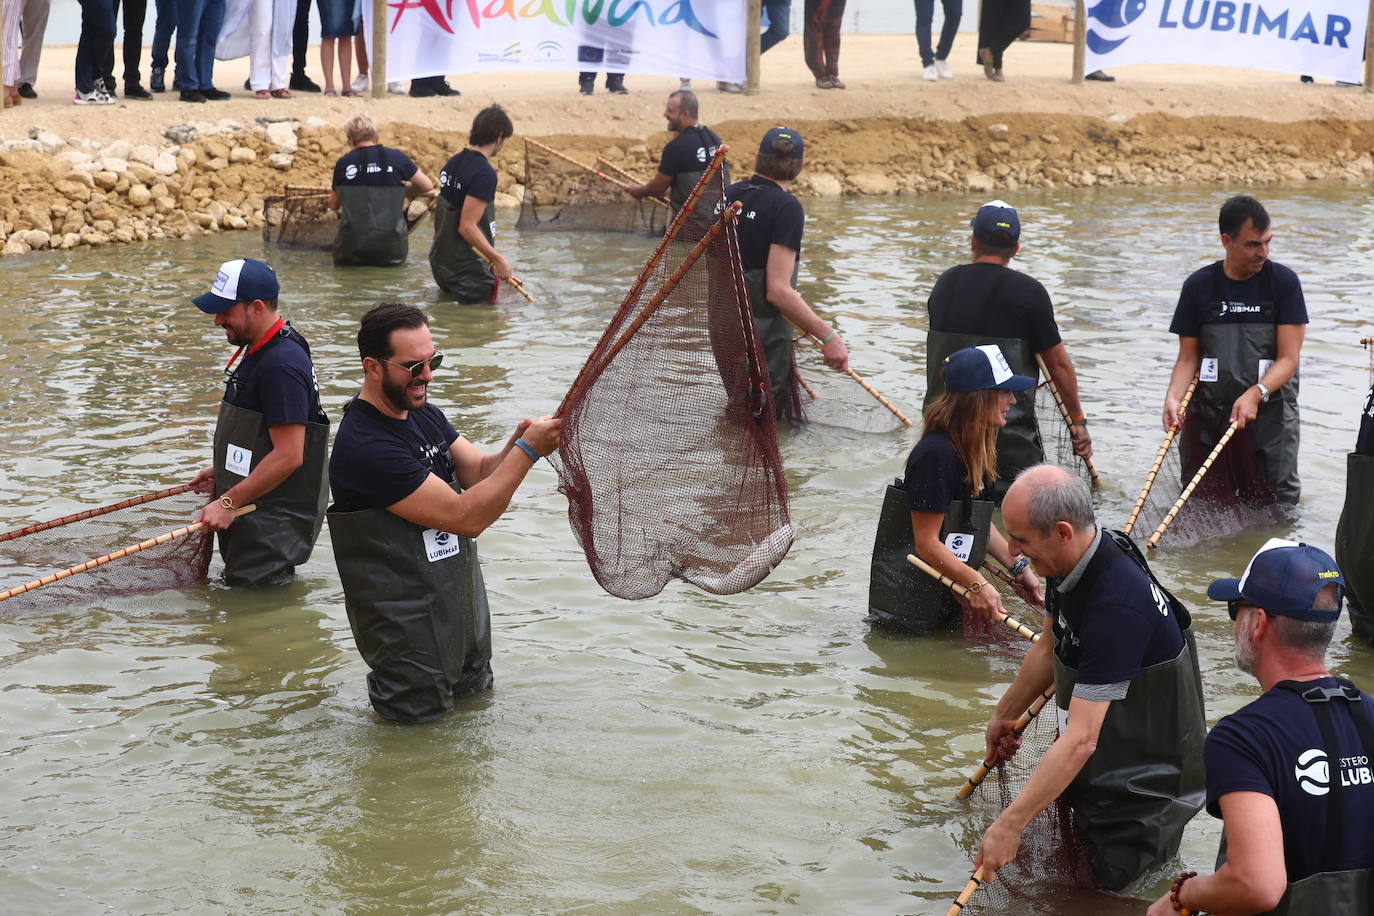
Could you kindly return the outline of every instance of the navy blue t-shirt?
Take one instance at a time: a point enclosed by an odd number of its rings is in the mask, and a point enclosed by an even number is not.
[[[1344,870],[1374,866],[1374,778],[1369,758],[1374,748],[1363,748],[1353,721],[1343,709],[1367,716],[1374,714],[1374,702],[1367,693],[1359,703],[1331,701],[1338,747],[1335,761],[1330,760],[1311,704],[1291,691],[1274,688],[1236,712],[1221,719],[1207,737],[1204,748],[1208,813],[1220,818],[1219,798],[1236,791],[1257,792],[1275,799],[1282,826],[1285,862],[1290,883],[1327,869]],[[1345,838],[1333,863],[1324,863],[1329,780],[1340,772]],[[1304,685],[1336,686],[1335,678],[1320,678]]]
[[[966,480],[967,470],[947,434],[940,430],[934,430],[920,439],[910,453],[907,462],[904,481],[911,511],[947,513],[951,501],[965,499],[970,496],[970,486]]]
[[[449,449],[459,435],[439,409],[431,404],[408,412],[405,420],[389,417],[358,397],[350,403],[338,428],[329,462],[330,484],[336,510],[343,512],[390,506],[414,493],[433,472],[446,483],[451,483]]]
[[[929,297],[927,305],[930,331],[983,336],[992,336],[1027,341],[1033,353],[1042,353],[1061,342],[1050,296],[1043,285],[1032,277],[999,264],[978,262],[952,267],[939,277]]]
[[[464,149],[450,159],[440,173],[439,192],[442,197],[461,211],[466,198],[471,196],[485,203],[493,201],[497,186],[497,174],[485,155],[472,149]]]
[[[742,265],[745,270],[764,269],[767,265],[769,251],[772,244],[784,245],[800,253],[805,217],[801,204],[791,193],[783,189],[775,182],[755,174],[750,178],[730,186],[726,193],[727,203],[739,201],[744,205],[737,225]]]
[[[1356,447],[1356,452],[1362,455],[1374,456],[1374,387],[1372,385],[1362,413]]]
[[[280,425],[303,425],[313,421],[328,422],[320,410],[317,384],[312,362],[299,334],[287,325],[261,348],[252,353],[246,353],[232,371],[226,386],[225,400],[235,406],[261,413],[268,428]]]
[[[398,150],[377,145],[371,145],[354,149],[340,158],[334,166],[332,187],[349,186],[378,186],[382,187],[401,186],[415,174],[417,166],[406,154]]]
[[[1218,261],[1193,273],[1185,280],[1169,331],[1183,337],[1199,337],[1202,325],[1207,322],[1211,305],[1215,301],[1213,272],[1222,262]],[[1275,308],[1273,321],[1275,325],[1292,324],[1307,324],[1309,320],[1299,279],[1294,271],[1272,260],[1267,262],[1271,272],[1272,295]],[[1222,296],[1228,307],[1225,321],[1238,323],[1259,322],[1266,320],[1254,307],[1262,302],[1262,270],[1244,281],[1237,282],[1223,275]]]
[[[657,171],[665,175],[674,176],[684,172],[696,172],[703,171],[721,144],[719,136],[709,128],[703,125],[697,125],[685,129],[665,145]]]
[[[1164,595],[1137,564],[1104,533],[1097,551],[1106,553],[1106,566],[1092,579],[1085,575],[1064,598],[1065,605],[1087,602],[1087,612],[1054,613],[1055,652],[1066,665],[1077,670],[1075,695],[1093,699],[1105,699],[1090,689],[1080,692],[1079,688],[1122,684],[1133,680],[1145,668],[1174,659],[1185,646],[1180,623]],[[1057,588],[1063,581],[1051,579]]]

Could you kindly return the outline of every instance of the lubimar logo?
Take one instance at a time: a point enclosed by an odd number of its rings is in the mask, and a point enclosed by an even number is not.
[[[1097,55],[1107,54],[1129,40],[1129,34],[1119,38],[1107,38],[1098,28],[1114,32],[1129,26],[1142,16],[1151,1],[1159,8],[1158,29],[1201,30],[1306,42],[1314,44],[1347,48],[1352,26],[1350,18],[1329,12],[1320,24],[1310,12],[1297,7],[1277,10],[1274,5],[1266,6],[1261,2],[1226,0],[1100,0],[1088,10],[1088,18],[1097,24],[1087,29],[1086,44]]]
[[[483,22],[508,17],[512,20],[543,19],[560,26],[596,25],[603,24],[613,27],[646,25],[652,27],[681,24],[707,37],[719,37],[704,25],[693,7],[693,0],[389,0],[388,7],[395,11],[389,31],[395,32],[403,17],[409,10],[419,10],[443,31],[453,34],[455,21],[465,12],[473,27],[480,28]]]

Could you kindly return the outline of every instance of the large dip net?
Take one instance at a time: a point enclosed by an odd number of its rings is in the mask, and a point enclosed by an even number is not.
[[[662,235],[672,213],[664,201],[632,198],[623,189],[630,183],[611,171],[583,163],[539,142],[526,139],[524,189],[520,213],[516,225],[520,230],[570,230],[624,232],[655,236]]]
[[[793,395],[797,403],[795,415],[799,422],[876,434],[889,433],[906,425],[895,406],[887,406],[853,378],[829,368],[823,362],[820,349],[810,343],[807,337],[800,337],[794,347],[797,389]]]
[[[722,147],[624,299],[558,410],[563,422],[560,450],[551,458],[569,502],[569,520],[597,581],[611,594],[628,599],[650,598],[676,577],[715,594],[738,593],[760,582],[784,557],[794,539],[772,407],[767,403],[768,377],[740,266],[734,207],[716,214],[724,192],[720,171]]]
[[[1030,643],[1030,637],[1005,623],[995,623],[983,614],[976,611],[960,596],[955,597],[963,609],[962,632],[965,640],[975,645],[989,647],[1002,654],[1018,657],[1023,656]],[[1041,628],[1044,611],[1024,600],[1014,589],[1011,578],[1006,570],[989,557],[980,569],[984,579],[998,591],[1004,609],[1011,621],[1022,624],[1027,630],[1038,632]]]
[[[118,552],[188,526],[205,503],[210,491],[208,486],[200,491],[184,485],[31,525],[0,534],[0,596],[108,554]],[[206,578],[214,539],[208,530],[200,529],[147,547],[73,575],[59,579],[0,601],[0,614],[21,608],[48,607],[88,603],[96,596],[118,596],[185,587]]]
[[[1071,429],[1057,389],[1041,361],[1042,378],[1036,387],[1034,405],[1036,421],[1040,432],[1046,461],[1064,468],[1080,478],[1095,491],[1099,489],[1100,485],[1095,468],[1074,452]]]
[[[294,185],[285,185],[282,194],[265,197],[263,205],[263,242],[289,247],[328,250],[332,248],[338,228],[338,215],[327,207],[331,188]],[[407,232],[412,232],[435,207],[438,196],[427,195],[407,198],[405,208]]]

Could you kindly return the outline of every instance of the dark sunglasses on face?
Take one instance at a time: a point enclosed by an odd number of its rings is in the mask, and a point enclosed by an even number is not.
[[[1239,610],[1244,607],[1254,607],[1254,605],[1244,599],[1236,599],[1227,602],[1228,613],[1230,620],[1235,621],[1238,616]]]
[[[422,372],[424,366],[428,365],[432,373],[442,365],[443,356],[441,352],[436,351],[430,358],[404,363],[399,363],[384,359],[378,359],[383,363],[399,367],[409,372],[411,378],[418,378]]]

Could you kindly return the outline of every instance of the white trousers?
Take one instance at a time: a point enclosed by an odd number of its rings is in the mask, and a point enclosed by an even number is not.
[[[0,0],[0,5],[3,9],[0,15],[0,41],[3,41],[3,74],[0,74],[0,82],[7,86],[16,86],[19,82],[20,69],[19,48],[20,16],[22,8],[22,0]]]
[[[249,13],[251,41],[250,50],[250,88],[254,91],[282,89],[286,87],[289,60],[287,56],[273,56],[272,51],[272,32],[274,4],[273,0],[252,0]]]

